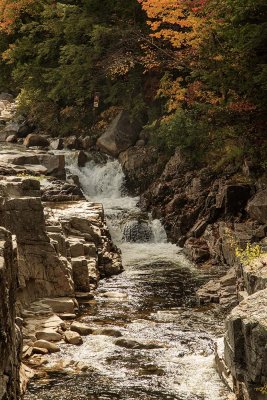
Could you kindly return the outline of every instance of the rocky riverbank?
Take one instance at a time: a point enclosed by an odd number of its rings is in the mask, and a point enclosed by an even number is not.
[[[154,149],[146,145],[144,133],[141,132],[135,144],[131,143],[126,150],[122,149],[117,154],[126,175],[128,182],[134,191],[138,187],[141,194],[140,206],[145,210],[150,210],[154,218],[160,218],[163,222],[169,239],[183,248],[186,255],[203,269],[212,264],[223,274],[226,268],[226,274],[220,278],[209,282],[199,289],[197,293],[200,304],[214,303],[220,305],[222,311],[229,315],[226,322],[225,347],[216,357],[219,372],[226,383],[236,395],[238,400],[263,399],[265,395],[261,388],[266,385],[266,345],[267,341],[266,312],[267,288],[266,284],[267,216],[267,179],[266,170],[255,171],[250,163],[245,161],[243,167],[230,165],[223,171],[217,170],[210,166],[200,169],[194,169],[182,155],[180,149],[168,160],[161,156],[154,157]],[[113,127],[113,135],[109,132],[109,142],[103,150],[109,153],[112,139],[115,148],[120,130]],[[107,141],[107,134],[100,140],[102,148]]]
[[[28,135],[23,144],[9,144],[21,141],[20,136],[26,134],[25,124],[14,116],[15,104],[10,96],[1,100],[1,120],[4,127],[1,132],[0,167],[0,186],[1,282],[0,316],[1,328],[0,399],[17,399],[25,389],[28,379],[35,373],[30,369],[40,365],[39,356],[60,350],[55,343],[63,341],[74,344],[80,344],[82,340],[80,333],[84,333],[82,328],[69,330],[70,324],[63,321],[75,319],[81,305],[93,300],[93,290],[97,287],[99,280],[121,272],[123,268],[119,249],[113,243],[105,221],[103,205],[86,201],[75,177],[71,177],[66,181],[65,159],[63,155],[40,149],[49,142],[40,136],[32,134]],[[80,366],[74,366],[78,371]]]
[[[209,282],[197,291],[199,304],[216,303],[227,315],[224,351],[218,351],[216,359],[219,372],[226,383],[236,395],[238,400],[261,400],[265,396],[258,390],[267,384],[266,361],[267,328],[266,324],[267,274],[266,270],[267,222],[267,180],[265,171],[255,173],[252,166],[245,162],[242,169],[230,167],[221,173],[209,167],[196,170],[183,158],[179,149],[169,160],[148,144],[145,134],[132,124],[125,113],[120,113],[107,131],[95,144],[87,138],[50,139],[32,131],[25,121],[12,119],[15,106],[11,98],[2,101],[1,117],[3,128],[1,132],[2,147],[0,153],[0,191],[1,195],[0,218],[3,240],[3,262],[2,273],[6,296],[1,299],[1,316],[3,337],[2,344],[6,350],[0,372],[3,390],[2,398],[19,397],[18,370],[21,358],[29,366],[38,368],[44,361],[42,356],[47,353],[60,351],[57,342],[78,344],[82,342],[81,335],[90,327],[70,325],[79,309],[79,303],[88,304],[94,300],[92,292],[97,286],[100,278],[108,277],[122,271],[120,252],[113,243],[106,225],[102,204],[86,202],[77,177],[66,173],[64,156],[55,151],[64,147],[79,150],[78,159],[80,167],[86,163],[87,155],[84,150],[100,148],[103,152],[118,157],[125,172],[128,185],[132,191],[141,193],[140,205],[145,210],[150,210],[153,216],[162,220],[170,240],[182,247],[188,258],[204,269],[212,265],[222,277]],[[22,367],[23,387],[32,370]],[[249,252],[256,247],[260,250],[257,258]],[[78,371],[83,365],[72,364],[73,370]],[[244,254],[245,260],[238,257],[237,248]],[[18,316],[16,330],[13,323]],[[128,133],[122,140],[123,131]],[[10,376],[17,377],[12,382]]]

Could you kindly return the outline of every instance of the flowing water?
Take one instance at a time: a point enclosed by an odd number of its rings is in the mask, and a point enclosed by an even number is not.
[[[201,309],[197,307],[195,299],[195,289],[208,278],[205,273],[199,271],[185,259],[179,248],[167,242],[166,234],[159,220],[153,220],[149,214],[143,213],[136,205],[139,199],[128,196],[124,186],[124,176],[120,165],[117,160],[104,163],[89,162],[84,168],[78,168],[73,161],[69,167],[72,174],[78,175],[84,191],[89,200],[99,201],[104,204],[107,221],[114,241],[121,248],[125,270],[121,275],[101,281],[94,300],[82,312],[81,321],[97,329],[99,334],[86,336],[83,345],[77,347],[63,344],[61,352],[50,356],[51,364],[62,358],[77,361],[81,361],[89,366],[89,370],[79,375],[60,374],[51,375],[49,380],[40,380],[31,384],[26,400],[84,400],[132,399],[149,400],[224,400],[228,398],[228,392],[220,380],[214,367],[214,345],[216,338],[222,334],[222,321],[215,309]],[[102,328],[110,330],[103,332]]]

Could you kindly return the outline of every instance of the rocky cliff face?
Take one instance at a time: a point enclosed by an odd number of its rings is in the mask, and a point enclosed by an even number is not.
[[[19,399],[20,391],[19,374],[22,339],[20,330],[15,322],[16,317],[15,312],[16,293],[18,282],[17,269],[16,265],[13,261],[13,257],[12,238],[11,233],[3,228],[0,228],[0,308],[0,388],[0,400],[14,400]]]
[[[77,299],[93,299],[91,291],[97,286],[99,279],[120,273],[123,269],[120,252],[113,243],[106,224],[102,205],[86,202],[74,176],[69,182],[65,181],[65,164],[63,155],[44,154],[39,150],[9,149],[1,149],[0,160],[0,323],[0,400],[18,399],[26,384],[28,377],[33,373],[26,367],[21,365],[21,357],[29,363],[29,357],[34,354],[44,354],[54,350],[53,344],[47,342],[48,349],[41,348],[44,342],[37,342],[40,337],[50,340],[68,338],[71,334],[63,335],[62,327],[66,329],[64,323],[57,315],[63,318],[74,318],[79,306]],[[20,316],[21,331],[15,324],[16,316]]]

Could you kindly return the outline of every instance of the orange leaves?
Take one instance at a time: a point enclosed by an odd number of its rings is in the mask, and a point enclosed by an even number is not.
[[[183,0],[138,0],[147,14],[148,18],[148,24],[151,28],[152,32],[152,36],[169,41],[173,47],[178,48],[185,46],[197,46],[200,42],[201,37],[200,32],[205,21],[202,14],[203,7],[206,0],[195,1]]]
[[[14,27],[14,25],[16,21],[19,17],[21,13],[27,9],[34,1],[35,0],[0,0],[0,30],[7,32],[7,33],[11,33]]]

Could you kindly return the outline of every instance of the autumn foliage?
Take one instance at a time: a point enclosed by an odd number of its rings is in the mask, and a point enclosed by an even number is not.
[[[22,12],[28,9],[30,5],[35,1],[33,0],[0,0],[0,30],[3,30],[7,32],[11,32],[17,19],[19,18]]]

